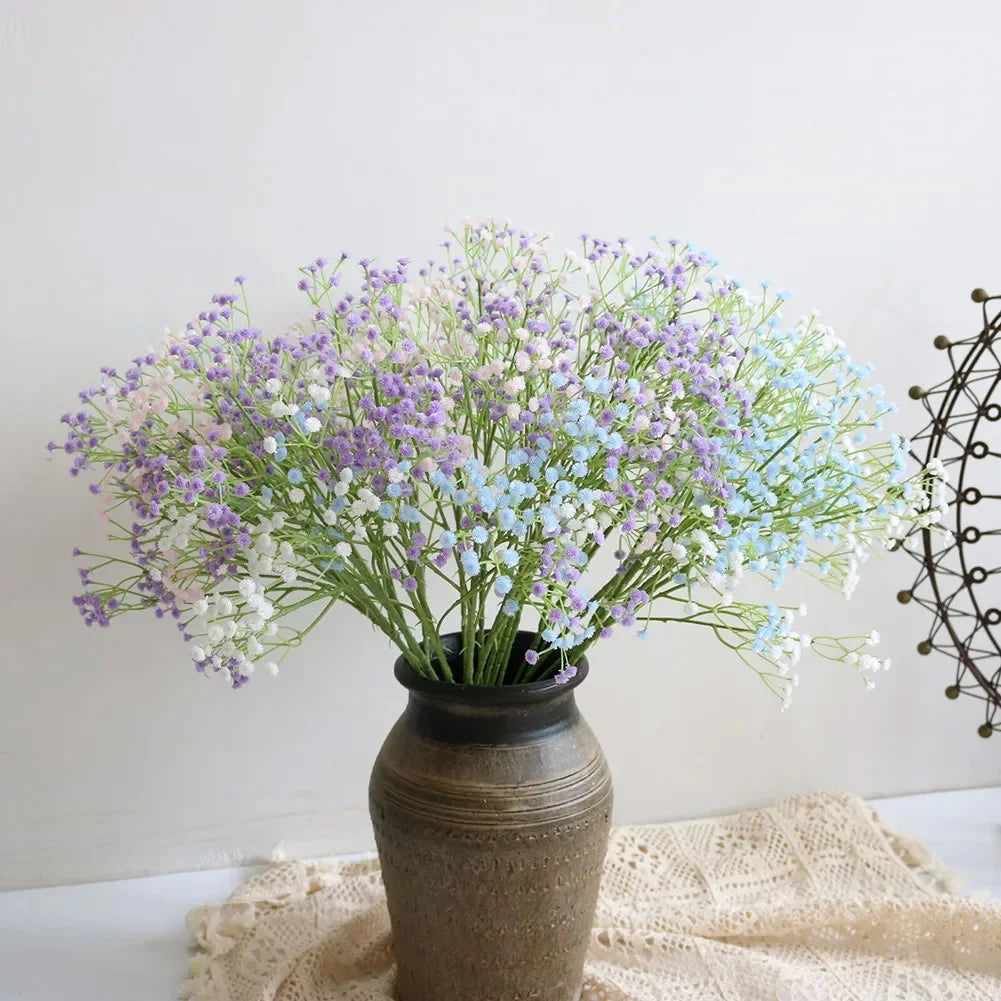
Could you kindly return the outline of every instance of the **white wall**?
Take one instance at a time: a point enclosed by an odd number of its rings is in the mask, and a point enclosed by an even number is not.
[[[296,265],[324,252],[420,257],[435,250],[443,223],[493,211],[571,242],[578,233],[680,235],[714,251],[731,273],[792,288],[794,311],[818,306],[862,355],[873,358],[909,429],[918,424],[906,387],[942,375],[944,360],[930,345],[937,332],[973,333],[979,315],[967,296],[974,284],[1001,289],[997,172],[1001,154],[1001,43],[993,3],[971,3],[610,3],[605,0],[339,3],[296,0],[175,0],[171,3],[0,1],[0,328],[3,337],[2,560],[3,665],[0,688],[0,888],[221,865],[266,853],[282,838],[291,852],[340,852],[370,845],[365,794],[369,764],[404,698],[390,676],[391,652],[350,614],[334,615],[277,681],[261,678],[238,694],[196,676],[172,627],[139,620],[88,633],[68,601],[76,586],[70,547],[98,544],[99,524],[81,488],[41,448],[100,364],[121,363],[194,313],[237,272],[248,273],[258,321],[275,327],[297,314]],[[805,673],[794,709],[784,715],[749,673],[702,637],[679,631],[609,642],[580,697],[615,769],[620,821],[678,818],[761,803],[794,790],[836,786],[871,795],[992,784],[1001,779],[997,742],[977,739],[978,704],[944,700],[949,663],[913,654],[925,618],[893,601],[912,569],[901,557],[874,567],[855,601],[813,600],[814,631],[880,628],[897,666],[870,695],[845,670],[821,663]]]

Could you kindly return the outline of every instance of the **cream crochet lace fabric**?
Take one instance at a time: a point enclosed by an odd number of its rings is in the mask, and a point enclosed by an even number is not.
[[[889,833],[863,801],[841,792],[790,797],[769,809],[691,823],[617,828],[612,832],[585,975],[582,1001],[967,1001],[1001,1000],[1001,903],[951,895],[947,877],[919,845]],[[289,862],[272,865],[223,903],[200,908],[188,916],[197,954],[181,996],[196,1001],[391,1001],[394,969],[389,924],[377,860],[353,862]]]

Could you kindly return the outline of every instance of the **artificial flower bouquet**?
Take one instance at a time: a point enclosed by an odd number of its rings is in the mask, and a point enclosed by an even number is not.
[[[74,599],[87,624],[104,626],[121,613],[146,608],[177,623],[199,672],[224,676],[239,688],[261,669],[276,673],[283,657],[340,601],[359,611],[426,677],[480,686],[573,677],[577,658],[619,629],[645,636],[654,623],[673,622],[706,627],[787,703],[803,652],[854,665],[867,683],[889,664],[870,651],[878,636],[810,637],[796,627],[797,608],[742,598],[741,580],[756,575],[778,588],[798,570],[851,595],[862,563],[914,524],[934,522],[942,505],[940,468],[907,475],[907,442],[879,434],[890,403],[816,315],[785,327],[778,312],[786,295],[719,276],[708,256],[674,240],[645,249],[584,235],[576,251],[553,252],[548,239],[490,219],[449,234],[436,263],[317,260],[300,271],[310,313],[299,326],[273,337],[253,327],[239,276],[235,291],[214,295],[211,308],[121,372],[108,367],[63,422],[72,474],[91,474],[117,546],[108,554],[81,553],[84,592]],[[458,657],[445,650],[440,636],[453,623],[463,639]],[[528,629],[535,641],[512,659],[516,633]]]

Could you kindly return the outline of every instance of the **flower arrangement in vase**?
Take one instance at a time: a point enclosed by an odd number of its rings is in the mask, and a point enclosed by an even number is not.
[[[492,219],[449,234],[439,263],[378,265],[362,259],[356,291],[341,289],[349,255],[305,267],[298,285],[311,304],[306,323],[273,339],[251,326],[242,279],[163,346],[81,393],[81,410],[64,416],[72,474],[91,472],[120,549],[109,555],[84,554],[83,593],[74,599],[87,623],[103,626],[125,611],[146,609],[177,622],[199,671],[241,686],[262,669],[272,672],[338,601],[357,609],[400,651],[397,672],[410,700],[374,768],[370,803],[386,880],[403,1001],[533,998],[567,1001],[577,993],[609,821],[611,788],[601,751],[572,701],[592,646],[620,629],[646,635],[656,622],[707,627],[787,705],[804,653],[853,664],[866,684],[888,664],[869,651],[877,636],[808,636],[795,628],[797,609],[737,596],[743,577],[765,578],[777,589],[798,570],[851,594],[863,561],[918,523],[936,521],[942,502],[940,468],[906,476],[907,442],[879,434],[890,403],[816,315],[785,328],[778,313],[785,295],[718,276],[708,256],[674,240],[645,250],[584,235],[578,250],[554,254],[546,239]]]

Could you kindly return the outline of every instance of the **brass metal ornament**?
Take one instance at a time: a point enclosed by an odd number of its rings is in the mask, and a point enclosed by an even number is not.
[[[983,703],[984,717],[976,732],[985,739],[1001,728],[1001,482],[1001,391],[1001,297],[977,288],[970,295],[982,308],[982,327],[976,335],[958,340],[939,334],[933,345],[946,353],[952,371],[948,378],[930,388],[912,386],[908,395],[923,406],[929,421],[911,441],[911,456],[925,467],[940,461],[949,477],[945,489],[949,508],[939,525],[912,531],[899,546],[919,564],[913,584],[897,593],[900,604],[917,604],[932,614],[927,636],[916,645],[918,654],[943,653],[955,662],[955,677],[944,693],[952,701],[965,694]]]

